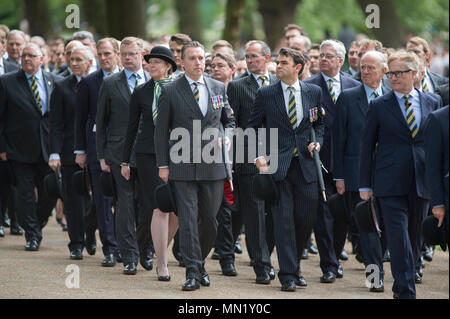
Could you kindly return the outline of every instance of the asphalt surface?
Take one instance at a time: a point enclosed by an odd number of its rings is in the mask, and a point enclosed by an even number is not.
[[[341,262],[344,270],[344,278],[338,279],[332,284],[321,284],[319,280],[321,274],[318,255],[309,255],[309,260],[302,260],[302,273],[308,283],[307,288],[297,288],[297,292],[282,292],[280,282],[276,279],[269,285],[256,285],[254,271],[249,265],[249,259],[245,249],[245,239],[240,240],[244,250],[244,254],[236,254],[236,267],[239,275],[235,277],[226,277],[222,275],[218,261],[208,258],[206,265],[211,281],[211,287],[205,287],[193,292],[182,292],[181,287],[185,279],[185,269],[180,267],[170,251],[169,268],[172,279],[168,282],[158,282],[155,270],[147,271],[139,265],[137,275],[129,276],[122,274],[122,265],[118,264],[110,269],[99,266],[103,257],[97,233],[97,254],[91,257],[84,251],[84,259],[79,261],[69,260],[68,239],[68,232],[63,232],[53,216],[43,231],[43,238],[39,252],[28,252],[24,250],[25,241],[24,236],[13,236],[9,234],[9,229],[5,228],[6,236],[0,239],[0,299],[82,299],[86,298],[91,299],[117,298],[126,299],[283,299],[392,299],[391,287],[393,282],[389,264],[384,262],[385,272],[385,293],[372,293],[365,287],[364,266],[355,260],[355,255],[349,254],[349,260]],[[449,254],[437,249],[432,262],[426,262],[423,283],[416,286],[418,299],[449,299]],[[275,252],[271,257],[275,270],[279,269]],[[79,289],[76,285],[74,268],[79,270]],[[352,249],[348,242],[346,248],[348,253]]]

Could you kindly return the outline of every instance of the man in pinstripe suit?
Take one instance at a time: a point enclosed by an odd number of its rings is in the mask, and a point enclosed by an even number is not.
[[[253,163],[236,163],[235,168],[237,179],[239,197],[248,199],[240,202],[240,207],[243,212],[243,216],[245,227],[246,241],[249,254],[253,261],[253,266],[257,277],[256,282],[260,284],[269,284],[271,279],[270,274],[271,270],[270,255],[266,239],[266,230],[264,201],[254,198],[252,187],[252,180],[257,171]],[[246,44],[245,55],[248,69],[251,73],[250,75],[229,83],[227,91],[230,105],[234,112],[236,120],[236,126],[244,130],[247,128],[253,102],[259,88],[271,84],[278,82],[277,78],[268,72],[267,66],[270,61],[270,48],[263,41],[251,41]],[[244,159],[248,158],[248,144],[246,140],[244,142]],[[237,135],[236,145],[240,144],[240,139]]]
[[[287,48],[281,48],[278,59],[277,76],[281,81],[275,84],[260,89],[257,94],[253,105],[248,127],[257,128],[264,124],[267,129],[278,129],[278,154],[266,154],[278,157],[278,167],[273,175],[279,194],[279,200],[271,206],[274,226],[275,241],[280,269],[278,276],[282,286],[281,291],[296,291],[296,285],[306,286],[306,282],[300,274],[300,256],[314,224],[318,203],[318,179],[312,154],[314,148],[319,152],[323,139],[324,131],[322,122],[318,121],[315,127],[317,143],[311,142],[311,124],[309,120],[309,113],[311,109],[316,111],[320,110],[321,92],[320,86],[298,82],[298,76],[306,62],[301,52]],[[257,158],[255,162],[258,169],[262,172],[267,172],[269,165],[264,155]]]
[[[226,176],[224,164],[220,161],[206,162],[205,158],[199,158],[202,154],[205,146],[216,143],[221,143],[217,137],[207,135],[207,140],[202,139],[200,143],[196,142],[199,138],[198,134],[203,134],[205,130],[219,130],[222,124],[225,129],[234,128],[235,124],[227,99],[225,86],[219,82],[203,75],[205,64],[205,55],[204,48],[200,43],[193,41],[184,45],[182,52],[182,63],[186,74],[166,86],[162,90],[157,109],[158,115],[155,131],[155,147],[160,179],[167,183],[170,178],[179,220],[180,251],[186,267],[186,281],[181,289],[185,291],[191,291],[210,285],[209,277],[204,266],[206,258],[215,242],[217,230],[217,222],[216,218],[223,196],[223,183]],[[173,140],[169,140],[175,130],[189,133],[188,141],[183,140],[179,135]],[[225,144],[230,146],[230,138],[226,137]],[[201,131],[196,133],[195,127]],[[222,155],[218,154],[218,158],[222,159]],[[181,161],[176,159],[180,155]],[[181,149],[176,148],[183,144]]]

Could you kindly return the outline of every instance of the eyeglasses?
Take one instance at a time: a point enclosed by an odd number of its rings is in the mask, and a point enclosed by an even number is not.
[[[121,52],[121,56],[126,57],[133,57],[140,54],[139,52],[130,53],[126,52],[122,53]]]
[[[252,60],[257,58],[260,57],[265,56],[263,55],[259,55],[253,54],[255,55],[245,55],[245,59],[248,60]]]
[[[336,55],[328,54],[320,54],[319,57],[320,59],[327,58],[325,59],[330,60],[337,57]]]
[[[22,54],[21,57],[23,59],[29,58],[31,59],[36,58],[42,56],[40,55],[26,54]]]
[[[413,70],[409,69],[407,70],[402,71],[386,72],[386,76],[391,79],[392,78],[395,76],[397,78],[401,78],[405,72],[406,73],[407,73]]]
[[[376,67],[372,66],[361,66],[361,71],[365,71],[366,70],[370,72],[374,71],[375,69],[376,71]]]

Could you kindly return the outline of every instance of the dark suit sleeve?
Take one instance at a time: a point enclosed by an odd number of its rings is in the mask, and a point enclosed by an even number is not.
[[[89,89],[87,83],[82,79],[79,83],[76,98],[75,121],[75,137],[74,150],[80,150],[87,151],[86,134],[86,128],[88,116],[89,108]]]
[[[135,90],[131,97],[129,107],[129,115],[127,131],[125,141],[124,143],[123,162],[129,163],[133,146],[135,141],[139,126],[140,117],[142,112],[139,104],[139,100],[138,95],[139,97],[140,90]]]
[[[348,111],[346,95],[341,93],[338,99],[336,104],[337,112],[333,125],[333,131],[334,157],[334,166],[333,177],[336,179],[344,179],[344,158],[345,148],[347,141],[347,123]]]
[[[236,125],[237,125],[239,117],[239,111],[240,109],[239,104],[239,100],[237,94],[237,87],[233,81],[232,81],[228,84],[227,91],[227,95],[229,104],[233,111],[235,120],[236,120]]]
[[[360,155],[360,188],[373,188],[372,181],[373,161],[372,161],[377,141],[379,123],[378,122],[378,118],[376,110],[376,106],[374,106],[372,102],[370,102],[369,109],[366,119],[366,123],[363,135],[361,142]]]
[[[108,124],[109,118],[109,111],[110,107],[109,103],[110,103],[108,96],[108,81],[104,81],[100,88],[99,95],[97,104],[96,125],[96,137],[97,157],[99,160],[105,158],[106,136],[106,132]]]
[[[5,126],[6,122],[5,116],[6,110],[6,106],[7,94],[5,86],[5,85],[0,77],[0,153],[2,153],[6,152],[6,143],[4,135]]]
[[[443,170],[443,164],[442,162],[444,158],[443,149],[444,147],[448,147],[448,145],[443,145],[442,131],[441,126],[435,114],[431,113],[428,117],[425,126],[425,158],[426,174],[429,185],[431,189],[431,206],[444,205],[444,190],[443,179],[444,175]]]
[[[163,87],[161,93],[160,97],[158,101],[158,117],[156,122],[155,135],[154,139],[157,164],[158,167],[169,166],[169,132],[170,128],[169,125],[171,115],[171,111],[170,100],[167,91],[166,87]]]
[[[247,128],[253,128],[256,132],[257,137],[257,141],[259,141],[258,134],[258,128],[263,126],[263,123],[265,123],[265,119],[266,115],[264,107],[264,102],[265,102],[262,91],[258,89],[255,99],[253,103],[249,120],[247,124]],[[257,146],[257,153],[256,151],[257,156],[264,155],[259,153],[259,149],[260,145],[258,143]],[[270,145],[266,145],[266,150],[270,150]]]
[[[232,110],[228,101],[227,93],[225,88],[224,86],[223,99],[224,107],[222,108],[221,121],[225,130],[225,132],[230,139],[232,138],[233,129],[236,127],[236,124],[234,116],[232,114]]]
[[[64,99],[63,90],[60,83],[55,83],[55,86],[51,94],[50,103],[50,119],[49,140],[49,144],[50,154],[56,153],[61,155],[63,141],[64,123]]]

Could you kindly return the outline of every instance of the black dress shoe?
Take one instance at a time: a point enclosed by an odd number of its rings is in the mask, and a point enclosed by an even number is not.
[[[234,248],[235,253],[240,254],[244,253],[243,252],[242,248],[238,240],[237,242],[236,240],[235,245],[235,250]]]
[[[215,260],[219,260],[220,258],[220,256],[217,251],[214,251],[211,257],[211,259]]]
[[[5,235],[4,231],[3,226],[0,225],[0,237],[4,237]]]
[[[267,273],[264,273],[257,275],[256,279],[256,283],[259,284],[270,284],[271,278],[270,280],[270,275]]]
[[[7,212],[5,217],[4,218],[4,222],[3,220],[2,226],[7,227],[5,228],[9,228],[11,224],[11,222],[9,216],[8,217]]]
[[[275,276],[275,271],[273,267],[271,267],[269,272],[269,276],[271,280],[274,280],[276,275]]]
[[[380,282],[378,286],[379,287],[371,287],[369,291],[372,292],[376,293],[380,293],[384,292],[384,284],[382,280],[380,280]]]
[[[199,282],[195,279],[187,279],[185,283],[183,284],[182,289],[184,291],[192,291],[196,290],[200,288]]]
[[[104,258],[101,263],[101,266],[106,267],[111,267],[115,266],[116,262],[116,258],[115,258],[114,254],[106,254]]]
[[[281,290],[284,291],[291,292],[295,292],[296,290],[296,285],[294,280],[288,280],[282,284]]]
[[[237,276],[237,272],[233,263],[229,263],[222,266],[221,265],[223,275],[228,276]]]
[[[171,277],[170,275],[164,276],[160,276],[158,272],[158,268],[156,266],[156,270],[158,281],[170,281]]]
[[[122,257],[120,251],[117,251],[115,255],[116,260],[118,263],[122,263],[123,262]]]
[[[123,273],[127,275],[135,275],[137,272],[137,267],[136,263],[132,262],[124,265]]]
[[[418,284],[422,284],[422,279],[423,279],[421,275],[417,272],[415,274],[415,283]]]
[[[388,250],[386,250],[384,255],[383,258],[383,263],[388,262],[390,262],[390,251]]]
[[[328,272],[324,274],[323,275],[320,279],[320,282],[323,283],[333,283],[335,281],[336,275],[332,272]]]
[[[336,278],[343,278],[343,269],[341,265],[339,264],[337,271]]]
[[[433,259],[434,250],[433,246],[425,245],[425,252],[423,252],[423,257],[426,261],[431,262]]]
[[[208,274],[205,270],[201,276],[200,284],[203,286],[208,287],[210,286],[210,279]]]
[[[83,249],[72,249],[70,252],[70,259],[73,260],[81,260],[83,259],[82,250]]]
[[[62,229],[63,232],[67,232],[68,231],[68,227],[67,224],[62,223],[61,225]]]
[[[153,260],[150,253],[146,255],[141,255],[140,258],[140,263],[142,267],[148,271],[152,270],[153,268]]]
[[[39,249],[39,245],[40,245],[38,241],[36,240],[31,240],[26,242],[25,249],[27,251],[38,251]]]
[[[302,260],[305,260],[309,258],[308,249],[306,248],[304,249],[303,249],[301,257]]]
[[[179,267],[184,267],[182,268],[186,267],[184,262],[182,258],[179,260]]]
[[[362,255],[358,253],[356,253],[355,258],[359,263],[364,263],[364,261]]]
[[[88,254],[92,256],[93,255],[95,255],[96,251],[96,243],[94,242],[92,243],[90,243],[86,244],[85,248]]]
[[[10,233],[11,235],[15,235],[19,236],[23,235],[23,230],[19,227],[21,226],[16,225],[12,224],[14,225],[11,225],[10,229]]]
[[[295,282],[296,285],[302,287],[307,287],[307,283],[304,277],[300,275],[299,276]]]
[[[346,251],[344,250],[343,249],[340,255],[339,254],[339,259],[343,261],[344,261],[348,260],[348,256]]]
[[[308,252],[312,254],[317,255],[319,252],[317,248],[312,244],[308,247]]]

